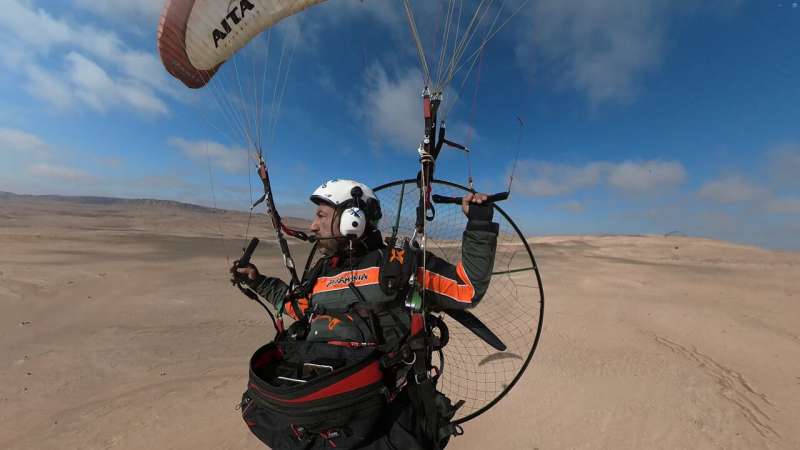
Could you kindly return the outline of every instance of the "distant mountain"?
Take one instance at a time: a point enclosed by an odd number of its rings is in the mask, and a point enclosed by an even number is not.
[[[192,204],[169,200],[149,199],[129,199],[112,197],[94,196],[76,196],[56,195],[52,194],[44,195],[17,194],[9,192],[0,191],[0,199],[36,199],[77,203],[91,205],[133,205],[156,206],[173,207],[192,210],[209,212],[214,211],[221,211],[218,209]]]
[[[128,207],[169,209],[204,214],[225,214],[241,216],[247,218],[249,213],[245,211],[208,207],[194,204],[170,200],[152,199],[143,198],[139,199],[132,199],[98,196],[73,196],[49,194],[45,195],[18,194],[0,190],[0,201],[41,202],[45,201],[63,203],[70,203],[90,207]],[[283,215],[282,219],[287,226],[293,227],[306,228],[310,227],[310,222],[307,218]],[[263,208],[257,215],[263,216]]]
[[[41,204],[41,202],[53,202],[59,204],[73,204],[77,206],[84,206],[90,208],[145,208],[168,209],[203,214],[224,214],[234,216],[240,216],[248,220],[249,213],[246,211],[208,207],[179,201],[142,198],[138,199],[132,199],[98,196],[79,196],[57,195],[52,194],[44,195],[18,194],[0,190],[0,201],[21,202],[35,204]],[[309,227],[311,222],[307,218],[284,215],[282,219],[287,226],[304,229]],[[261,208],[256,215],[263,217],[265,211]]]

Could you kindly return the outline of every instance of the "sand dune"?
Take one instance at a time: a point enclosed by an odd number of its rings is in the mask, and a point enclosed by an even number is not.
[[[0,449],[259,449],[260,445],[243,424],[236,407],[245,384],[249,354],[273,335],[267,316],[228,283],[226,269],[240,251],[248,215],[188,207],[167,202],[121,202],[1,196],[0,211]],[[800,255],[698,238],[671,236],[572,236],[531,238],[544,279],[547,302],[543,338],[533,364],[518,386],[495,408],[465,426],[466,435],[452,440],[452,449],[699,448],[800,448],[800,304]],[[285,277],[278,250],[267,241],[254,259],[267,274]],[[250,232],[269,239],[271,232],[261,217]],[[307,247],[296,245],[296,255],[304,255]]]

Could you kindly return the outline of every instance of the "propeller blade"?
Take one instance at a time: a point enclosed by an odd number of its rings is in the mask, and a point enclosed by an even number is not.
[[[493,333],[490,329],[473,314],[466,310],[443,310],[446,314],[458,322],[495,349],[499,351],[505,351],[507,347],[498,336]]]

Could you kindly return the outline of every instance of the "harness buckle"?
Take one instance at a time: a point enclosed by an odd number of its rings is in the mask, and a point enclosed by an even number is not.
[[[294,436],[298,441],[303,442],[306,438],[305,431],[307,430],[301,426],[290,424],[290,429]]]
[[[416,384],[420,384],[425,381],[427,381],[438,378],[440,374],[439,368],[436,366],[432,366],[430,370],[427,370],[424,374],[414,373],[414,381]]]

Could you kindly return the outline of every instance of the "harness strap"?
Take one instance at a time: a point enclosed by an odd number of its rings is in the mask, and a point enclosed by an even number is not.
[[[362,335],[362,340],[366,341],[366,337],[364,335],[363,328],[367,328],[366,329],[374,339],[376,343],[380,344],[380,341],[376,331],[375,325],[369,316],[365,318],[358,309],[355,309],[354,314],[350,314],[349,316],[354,318],[354,321],[359,329]]]
[[[455,410],[446,398],[437,391],[436,387],[440,372],[432,364],[432,353],[442,349],[449,339],[446,325],[437,317],[418,312],[411,312],[411,327],[407,326],[399,316],[397,310],[405,306],[409,293],[417,291],[407,283],[418,265],[416,251],[407,243],[401,248],[391,248],[381,252],[382,267],[380,277],[380,285],[384,292],[397,295],[393,301],[382,303],[369,303],[357,287],[351,283],[349,287],[354,293],[358,301],[343,308],[328,308],[316,305],[313,314],[325,314],[334,317],[350,316],[359,330],[368,330],[374,338],[374,342],[327,341],[331,345],[352,348],[372,347],[382,353],[380,360],[381,367],[395,375],[395,386],[391,386],[388,398],[392,398],[404,389],[408,390],[409,400],[413,403],[417,418],[414,433],[421,442],[428,443],[427,449],[441,450],[451,435],[456,432],[451,422]],[[380,335],[380,320],[382,316],[389,317],[406,338],[397,342],[387,343],[384,336]],[[313,280],[322,270],[319,262],[309,274],[309,280]],[[433,333],[435,329],[439,331],[438,336]],[[306,314],[304,319],[308,319],[311,314]]]
[[[410,331],[410,330],[400,319],[396,314],[393,309],[387,309],[386,311],[388,315],[392,318],[394,322],[400,329],[402,333],[402,335],[407,336]]]
[[[375,343],[363,342],[359,342],[343,341],[334,340],[325,342],[330,345],[338,346],[343,347],[352,348],[375,347],[376,345]]]

